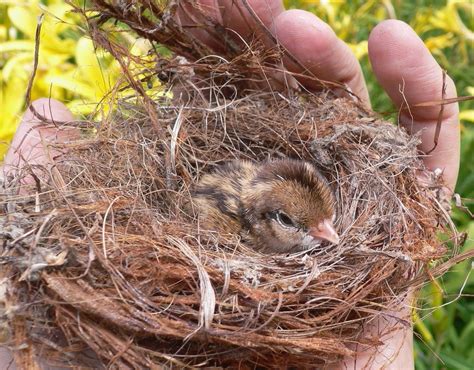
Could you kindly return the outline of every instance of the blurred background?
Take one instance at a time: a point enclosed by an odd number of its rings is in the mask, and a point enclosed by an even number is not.
[[[25,104],[25,94],[33,68],[36,27],[39,15],[44,13],[39,56],[39,62],[31,98],[52,97],[64,102],[78,116],[85,115],[99,119],[106,111],[108,105],[102,105],[99,110],[96,105],[111,98],[110,92],[121,78],[120,68],[110,55],[96,49],[87,35],[86,25],[64,0],[0,0],[0,162],[14,133]],[[459,1],[397,0],[349,1],[285,0],[287,8],[299,8],[311,11],[330,24],[338,36],[348,43],[361,63],[372,99],[373,108],[395,122],[394,108],[373,77],[367,55],[367,40],[370,30],[381,20],[392,18],[400,19],[410,24],[423,40],[436,59],[455,81],[459,95],[474,95],[474,4],[473,0]],[[413,313],[416,333],[415,358],[416,369],[474,369],[474,274],[469,260],[454,268],[435,284],[429,284],[423,291],[420,298],[422,309]],[[474,213],[474,101],[460,103],[461,113],[462,149],[461,169],[456,191],[460,194],[467,206]],[[469,234],[464,249],[474,248],[474,222],[467,212],[455,210],[453,216],[459,229]],[[150,45],[125,31],[122,35],[134,55],[146,55]],[[158,79],[148,87],[161,93]]]

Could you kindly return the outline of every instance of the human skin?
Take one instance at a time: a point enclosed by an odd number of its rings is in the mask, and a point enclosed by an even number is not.
[[[417,103],[440,100],[443,81],[442,70],[415,32],[405,23],[395,20],[387,20],[377,25],[372,31],[369,38],[369,56],[374,74],[396,107],[400,108],[403,102],[412,108],[400,110],[399,123],[411,133],[421,133],[420,152],[427,152],[434,146],[433,140],[440,110],[438,106],[419,108],[414,107]],[[321,79],[346,84],[366,105],[370,106],[369,96],[359,63],[346,44],[338,39],[330,27],[313,14],[299,10],[285,10],[280,0],[248,0],[249,4],[263,23],[283,46],[311,73]],[[392,311],[383,313],[366,328],[368,333],[378,334],[389,328],[395,329],[392,333],[381,338],[384,343],[375,349],[355,348],[358,352],[356,358],[348,358],[331,368],[338,369],[408,369],[413,368],[412,326],[405,324],[410,322],[409,299],[400,301],[400,306]],[[458,104],[445,105],[438,145],[428,156],[423,156],[426,167],[432,170],[438,168],[442,170],[445,184],[453,191],[456,182],[459,165],[459,131]],[[7,168],[24,164],[17,153],[22,152],[26,160],[34,159],[38,163],[48,163],[51,153],[44,150],[44,143],[55,136],[53,141],[69,140],[75,134],[70,131],[57,132],[53,129],[39,126],[32,130],[28,129],[39,122],[28,111],[24,117],[5,160]],[[201,5],[211,17],[245,37],[249,37],[256,22],[244,8],[238,8],[232,0],[200,0]],[[35,103],[36,110],[57,121],[70,121],[73,117],[62,104],[56,101],[40,100]],[[447,76],[445,98],[457,97],[454,82]],[[285,66],[290,72],[301,72],[301,66],[287,59]],[[0,352],[0,369],[8,364],[8,354]],[[213,43],[204,32],[198,30],[196,36],[206,42]]]

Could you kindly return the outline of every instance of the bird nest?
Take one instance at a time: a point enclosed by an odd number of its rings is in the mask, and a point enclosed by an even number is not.
[[[95,0],[92,5],[101,13],[99,19],[88,19],[93,40],[110,50],[122,65],[141,98],[135,103],[122,99],[114,113],[98,124],[90,122],[67,123],[81,129],[81,139],[53,146],[62,153],[53,158],[54,166],[26,166],[5,176],[1,220],[3,276],[1,294],[4,340],[13,349],[18,362],[28,367],[40,357],[52,362],[73,365],[150,368],[159,364],[171,367],[199,366],[294,367],[324,365],[353,354],[357,344],[379,346],[380,338],[364,335],[363,327],[397,306],[410,291],[451,265],[446,246],[437,236],[441,230],[454,237],[438,175],[427,172],[417,153],[418,138],[366,111],[355,98],[337,97],[326,89],[316,93],[286,89],[280,93],[266,83],[283,51],[264,52],[258,47],[244,49],[229,40],[228,52],[220,57],[202,57],[215,54],[171,17],[178,4],[162,8],[148,1],[125,8],[110,2]],[[262,160],[287,157],[314,162],[335,190],[337,213],[335,224],[341,239],[340,243],[291,254],[266,254],[253,250],[236,235],[223,235],[200,228],[196,215],[186,209],[193,183],[220,163],[235,159]],[[164,75],[174,90],[174,98],[150,99],[123,61],[131,57],[109,32],[107,19],[120,20],[152,42],[159,42],[181,56],[158,60],[152,74]],[[22,178],[33,174],[37,181],[29,191],[19,190]],[[220,32],[219,26],[208,22],[209,32]],[[420,173],[429,174],[423,185],[418,181]]]

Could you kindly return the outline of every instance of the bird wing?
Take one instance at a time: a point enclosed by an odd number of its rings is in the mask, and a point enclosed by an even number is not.
[[[255,170],[255,166],[251,162],[238,160],[229,162],[216,168],[214,172],[205,174],[197,184],[193,191],[193,202],[198,210],[200,222],[204,227],[227,233],[239,233],[242,229],[243,225],[242,214],[242,204],[241,195],[243,186],[254,176]]]

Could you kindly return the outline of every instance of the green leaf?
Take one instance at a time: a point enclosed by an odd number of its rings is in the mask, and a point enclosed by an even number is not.
[[[474,368],[473,367],[472,363],[457,354],[450,351],[442,351],[439,355],[445,363],[447,368],[449,369],[462,370],[471,370]]]

